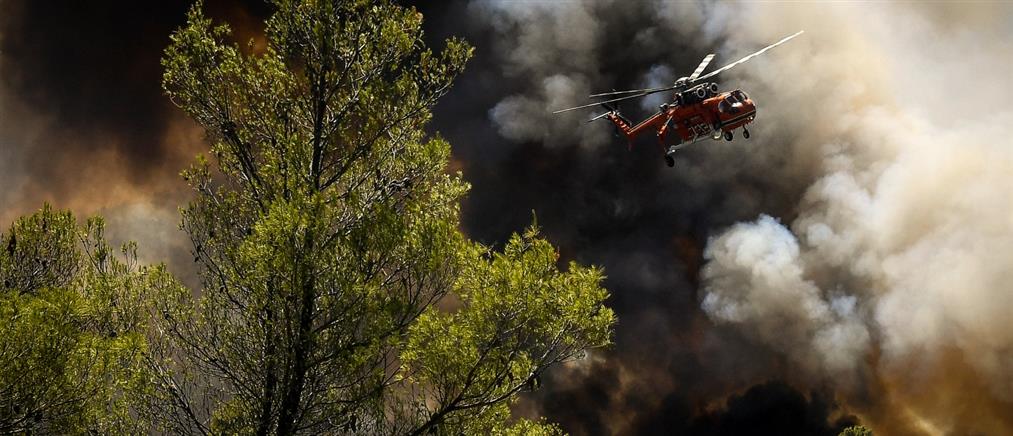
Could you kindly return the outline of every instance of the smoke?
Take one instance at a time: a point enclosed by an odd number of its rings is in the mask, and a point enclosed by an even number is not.
[[[1001,3],[947,4],[831,4],[567,1],[554,3],[476,0],[468,10],[493,28],[492,44],[510,95],[495,103],[488,115],[504,138],[528,148],[532,142],[550,150],[527,159],[548,160],[568,152],[578,155],[571,170],[545,161],[539,165],[574,183],[634,185],[655,195],[653,199],[613,185],[603,189],[616,197],[605,201],[579,188],[560,188],[583,199],[542,206],[562,222],[549,234],[579,258],[605,264],[621,318],[617,349],[594,364],[594,377],[575,370],[556,381],[559,394],[592,392],[601,400],[575,418],[549,393],[536,398],[535,408],[568,422],[649,413],[669,391],[707,403],[770,376],[803,387],[830,386],[845,408],[857,412],[877,430],[892,433],[997,433],[1013,431],[1008,412],[1013,406],[1013,302],[1013,219],[1013,112],[1003,103],[1013,92],[1007,76],[1013,54],[1013,8]],[[584,103],[588,91],[652,86],[686,75],[706,52],[716,49],[718,67],[802,28],[806,35],[720,77],[723,88],[742,87],[760,104],[752,141],[702,144],[680,156],[675,174],[655,174],[650,160],[641,174],[624,180],[604,172],[626,173],[627,165],[601,148],[600,130],[578,126],[576,116],[552,116],[552,110]],[[688,291],[702,262],[695,305],[705,318],[679,303],[658,304],[659,293]],[[675,232],[678,247],[666,252],[647,240],[637,225],[654,226],[660,239]],[[629,340],[674,348],[652,350],[655,362],[632,356]],[[656,318],[689,318],[690,339],[652,337],[687,335]],[[609,432],[633,432],[637,423],[602,422]],[[745,370],[738,360],[754,351],[759,369]],[[701,262],[694,262],[695,242],[704,245]],[[649,112],[658,102],[648,100],[639,109]],[[578,433],[600,431],[572,424]],[[684,269],[663,261],[676,256]],[[690,353],[689,362],[677,362],[679,353]],[[511,163],[507,172],[532,167]],[[734,380],[719,381],[730,372],[741,374]],[[672,309],[668,314],[651,311],[651,306]],[[651,379],[651,386],[636,386],[641,378]],[[687,374],[704,380],[678,380]]]
[[[478,47],[473,63],[435,110],[433,129],[454,144],[454,165],[474,187],[463,205],[463,229],[473,238],[495,245],[531,222],[533,210],[547,237],[561,248],[562,259],[605,266],[612,305],[620,318],[614,347],[546,375],[542,389],[517,404],[519,414],[544,414],[573,434],[644,434],[664,431],[688,434],[832,434],[859,419],[881,434],[1006,433],[1013,431],[1013,334],[1011,281],[1013,196],[1009,68],[1013,53],[1013,9],[1002,3],[836,3],[830,4],[585,0],[551,1],[457,0],[419,3],[431,46],[451,35],[463,36]],[[159,58],[172,29],[182,24],[187,2],[81,4],[0,0],[0,216],[5,222],[48,201],[80,214],[105,214],[115,238],[141,239],[141,256],[167,261],[183,276],[191,264],[175,210],[188,192],[177,174],[205,144],[202,132],[169,105],[159,91]],[[630,152],[605,123],[584,124],[597,109],[554,115],[550,111],[585,103],[588,93],[666,84],[691,71],[707,53],[717,53],[712,70],[803,28],[806,34],[719,77],[723,89],[741,87],[759,103],[751,140],[703,142],[679,151],[675,169],[666,169],[652,137],[638,142]],[[241,41],[258,36],[265,9],[261,1],[206,1],[210,14],[233,24]],[[641,119],[663,101],[647,99],[621,107],[630,118]]]
[[[894,383],[894,395],[912,400],[910,412],[929,429],[941,432],[1009,432],[1009,420],[985,410],[975,417],[916,402],[926,385],[935,385],[934,395],[952,397],[976,396],[998,404],[1013,405],[1013,322],[1006,314],[1012,309],[1013,217],[1013,110],[988,103],[1000,96],[1013,95],[1013,86],[1001,71],[1008,69],[1013,47],[1009,25],[1013,11],[1003,4],[976,5],[975,9],[994,8],[993,13],[949,16],[901,5],[824,8],[820,10],[759,8],[751,12],[761,24],[777,19],[778,25],[753,30],[759,36],[772,36],[788,25],[802,26],[818,13],[821,25],[807,34],[806,48],[786,52],[769,74],[743,77],[753,89],[783,89],[768,104],[787,108],[813,106],[802,129],[813,136],[793,142],[792,148],[818,150],[820,178],[808,188],[798,207],[798,216],[785,226],[765,217],[736,226],[712,240],[706,254],[704,310],[717,322],[731,323],[797,361],[810,374],[832,378],[845,389],[868,384],[868,374],[854,369],[859,364]],[[944,381],[955,357],[964,362],[967,377],[984,385],[972,393]],[[792,118],[792,111],[775,109],[778,120]],[[821,79],[838,85],[830,88],[811,82]],[[862,20],[862,30],[847,25]]]
[[[486,17],[492,31],[502,34],[516,35],[516,39],[496,39],[494,48],[504,57],[502,73],[508,79],[531,78],[536,91],[506,97],[491,109],[490,116],[502,136],[515,141],[536,140],[546,144],[553,144],[575,133],[572,128],[545,116],[547,107],[561,109],[589,93],[591,83],[598,79],[594,66],[595,41],[599,39],[601,29],[595,26],[594,5],[589,3],[545,2],[476,2],[471,5],[470,13]],[[585,143],[596,146],[608,142],[601,128],[591,128],[578,133]],[[575,120],[576,114],[565,114],[563,118]],[[572,74],[560,74],[561,70]]]
[[[44,202],[73,211],[80,219],[97,213],[105,217],[112,242],[138,241],[140,259],[146,262],[167,261],[171,269],[189,283],[196,283],[195,269],[188,253],[189,242],[179,230],[177,208],[188,200],[188,189],[178,174],[207,146],[203,133],[161,94],[161,68],[159,61],[171,31],[182,24],[190,1],[147,3],[116,1],[96,5],[79,2],[34,2],[22,0],[2,0],[3,10],[0,19],[0,226],[40,208]],[[210,15],[230,20],[242,40],[257,33],[262,7],[244,7],[232,1],[209,3]]]
[[[688,430],[694,418],[720,406],[728,396],[773,379],[790,381],[783,386],[800,394],[811,391],[788,376],[793,372],[778,354],[732,328],[713,325],[700,308],[697,292],[706,237],[739,221],[755,218],[760,212],[780,217],[790,214],[813,178],[811,166],[785,162],[780,152],[786,145],[755,140],[744,143],[712,143],[684,149],[673,172],[664,166],[657,146],[648,138],[628,152],[624,141],[609,138],[607,124],[583,124],[589,113],[550,114],[552,110],[583,103],[588,92],[675,81],[665,73],[688,74],[721,38],[719,24],[701,21],[709,15],[736,18],[724,4],[684,3],[688,9],[663,2],[554,2],[483,2],[445,4],[434,12],[422,9],[432,26],[434,16],[469,16],[464,26],[436,21],[434,41],[447,34],[461,34],[478,47],[476,58],[454,89],[437,107],[434,127],[450,140],[473,189],[464,205],[464,228],[469,235],[494,245],[530,221],[533,209],[550,240],[559,246],[564,258],[605,266],[612,297],[610,304],[620,316],[615,346],[587,361],[550,373],[541,391],[527,397],[517,408],[521,414],[546,415],[572,434],[639,434],[658,429],[652,423],[665,422],[675,398],[688,405],[682,412]],[[576,46],[559,47],[557,38],[545,37],[544,22],[577,23],[595,35]],[[590,84],[571,101],[557,103],[545,93],[545,83],[561,77]],[[498,111],[521,98],[534,108],[523,117],[507,120]],[[697,26],[676,25],[679,19],[659,18],[658,11],[667,9],[701,19]],[[815,415],[843,416],[836,403],[826,404],[825,415],[810,401]],[[644,116],[647,109],[633,105],[625,110],[631,118]],[[552,59],[551,63],[528,68],[527,59]],[[530,127],[528,136],[506,134],[505,128],[515,132]],[[699,38],[712,43],[696,47]],[[555,32],[578,31],[565,26]],[[572,10],[575,18],[563,18]],[[778,431],[773,427],[756,431]]]
[[[809,371],[824,367],[831,376],[849,376],[861,363],[861,353],[868,349],[870,338],[865,326],[857,317],[857,297],[840,292],[824,292],[814,283],[805,277],[798,243],[793,234],[769,216],[762,216],[756,223],[737,225],[710,243],[705,254],[708,262],[703,272],[707,285],[702,307],[715,321],[750,325],[750,332],[762,341],[798,360],[796,365]]]

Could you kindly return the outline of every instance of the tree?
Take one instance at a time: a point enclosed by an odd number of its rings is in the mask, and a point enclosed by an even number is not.
[[[134,418],[130,397],[147,386],[143,362],[146,313],[143,304],[143,294],[154,286],[172,280],[161,266],[137,267],[135,245],[125,244],[119,260],[104,238],[102,219],[92,218],[80,229],[70,212],[55,212],[47,205],[39,212],[17,220],[6,233],[0,234],[0,320],[0,424],[0,433],[138,433],[144,430],[143,421]]]
[[[856,425],[848,427],[841,431],[840,436],[872,436],[873,433],[865,427],[860,425]]]
[[[420,13],[387,0],[273,0],[275,13],[266,23],[266,48],[243,50],[228,41],[228,26],[214,26],[196,4],[188,15],[188,24],[174,33],[164,58],[164,88],[172,100],[208,131],[216,167],[202,158],[184,174],[197,196],[183,211],[182,227],[192,240],[195,261],[200,264],[203,289],[199,296],[176,286],[157,299],[158,326],[150,339],[150,362],[158,384],[148,410],[170,431],[180,433],[353,433],[392,434],[506,432],[555,433],[554,426],[510,418],[509,405],[519,392],[535,388],[544,370],[609,342],[615,315],[603,304],[602,271],[573,264],[561,272],[555,250],[532,228],[497,252],[467,240],[458,229],[459,201],[469,188],[459,175],[446,174],[450,144],[423,133],[433,105],[449,88],[473,50],[462,41],[451,39],[439,55],[424,47]]]

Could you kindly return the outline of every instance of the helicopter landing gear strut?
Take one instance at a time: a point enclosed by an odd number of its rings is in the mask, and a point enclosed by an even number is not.
[[[743,128],[743,133],[742,131],[743,136],[745,139],[749,139],[750,135],[750,134],[748,130],[749,129]]]
[[[725,131],[723,135],[725,140],[728,141],[732,141],[733,139],[733,133],[730,131]]]
[[[664,158],[667,166],[670,167],[674,167],[675,163],[674,159],[674,155],[679,147],[675,145],[670,145],[666,150]]]

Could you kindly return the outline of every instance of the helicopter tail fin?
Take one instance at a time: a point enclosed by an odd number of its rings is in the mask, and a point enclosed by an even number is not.
[[[602,103],[601,106],[602,106],[611,113],[617,117],[628,125],[632,125],[632,123],[629,119],[622,115],[617,105],[614,105],[610,103]]]
[[[606,118],[614,124],[615,130],[615,136],[619,137],[621,135],[626,137],[628,141],[628,147],[632,150],[633,140],[633,135],[631,134],[632,124],[627,118],[620,113],[617,107],[607,103],[600,104],[609,112],[605,113],[593,118],[591,122],[602,118]]]

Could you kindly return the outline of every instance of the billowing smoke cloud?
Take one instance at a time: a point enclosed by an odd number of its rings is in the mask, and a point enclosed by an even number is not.
[[[1013,9],[1001,3],[805,5],[801,4],[594,0],[543,1],[451,0],[419,3],[432,45],[453,34],[477,45],[476,59],[436,110],[433,127],[454,144],[454,164],[474,186],[462,209],[465,232],[492,245],[531,222],[532,213],[565,258],[605,266],[619,321],[615,346],[546,376],[542,389],[516,406],[521,414],[544,414],[574,434],[831,434],[860,419],[882,434],[1013,432],[1013,378],[1010,276],[1013,205],[1008,73],[1013,55]],[[111,232],[141,241],[142,255],[167,260],[180,272],[191,263],[174,221],[187,193],[176,173],[204,146],[202,133],[169,105],[159,90],[159,58],[171,30],[181,23],[188,2],[39,2],[0,0],[0,217],[5,222],[48,201],[82,214],[100,212],[109,219]],[[805,35],[720,77],[723,88],[743,87],[760,105],[749,141],[699,143],[680,152],[675,170],[666,169],[650,137],[629,151],[605,123],[583,124],[595,110],[553,116],[549,111],[583,103],[588,92],[665,84],[692,71],[704,54],[717,53],[712,69],[800,29]],[[244,40],[255,35],[266,10],[261,1],[205,1],[212,15],[232,22]],[[621,107],[632,119],[646,115],[661,101],[648,99]]]
[[[742,75],[744,83],[757,90],[778,90],[770,102],[779,121],[793,119],[791,108],[813,107],[801,131],[813,136],[792,141],[792,148],[818,151],[819,179],[808,188],[795,218],[783,226],[766,217],[735,227],[713,240],[706,253],[704,310],[716,321],[734,324],[804,365],[805,370],[831,378],[848,389],[870,383],[857,364],[893,382],[893,391],[925,429],[944,432],[1010,432],[1007,414],[992,415],[1013,405],[1013,323],[1007,315],[1012,308],[1013,220],[1013,110],[986,102],[1013,94],[1007,75],[1013,48],[1013,9],[1003,5],[977,5],[992,12],[965,16],[918,8],[867,5],[814,10],[758,8],[752,12],[760,26],[739,36],[771,37],[788,25],[803,26],[817,16],[820,21],[801,50],[786,50],[768,74]],[[934,395],[953,398],[976,397],[988,405],[974,415],[922,401],[925,386],[936,386]],[[966,377],[980,381],[974,389],[947,384],[954,360],[962,361]],[[862,21],[861,30],[849,24]]]
[[[863,323],[857,320],[856,297],[842,293],[825,293],[806,277],[800,256],[800,247],[793,234],[769,216],[762,216],[756,223],[737,225],[709,244],[705,256],[709,261],[703,272],[707,285],[702,307],[716,321],[749,325],[760,340],[799,360],[798,365],[811,371],[823,367],[833,376],[849,376],[861,363],[861,353],[868,349],[870,337]]]
[[[516,39],[496,39],[494,48],[505,57],[502,72],[508,79],[529,78],[535,81],[536,93],[527,92],[510,96],[500,101],[489,113],[502,136],[515,141],[538,140],[545,144],[555,144],[577,133],[587,145],[601,145],[609,140],[599,128],[583,129],[579,132],[553,118],[546,117],[546,107],[563,108],[589,93],[591,84],[598,81],[594,52],[602,30],[595,24],[594,5],[590,3],[544,2],[475,2],[471,12],[485,17],[492,30],[498,33],[516,35]],[[577,114],[565,114],[563,118],[575,120]]]
[[[772,376],[800,387],[830,386],[847,410],[858,413],[877,430],[892,433],[1013,432],[1009,410],[1013,410],[1013,284],[1013,112],[1003,103],[1013,92],[1008,76],[1013,56],[1013,8],[1001,3],[953,4],[836,4],[832,5],[577,1],[551,3],[475,0],[468,11],[493,25],[496,60],[512,83],[509,96],[495,103],[488,114],[501,135],[515,143],[576,150],[575,170],[542,162],[573,184],[629,184],[652,193],[653,198],[612,186],[602,189],[616,196],[605,201],[579,188],[561,188],[583,198],[545,209],[560,211],[558,239],[579,258],[605,264],[621,318],[617,350],[557,380],[558,394],[599,398],[577,417],[551,393],[537,397],[535,408],[568,422],[596,422],[604,433],[643,430],[630,415],[650,413],[664,392],[683,392],[683,398],[711,403],[724,394]],[[628,179],[604,176],[605,171],[624,173],[628,165],[600,147],[600,130],[578,126],[576,116],[551,116],[551,110],[583,103],[588,91],[648,86],[688,73],[705,52],[716,49],[720,66],[799,29],[807,30],[803,37],[721,77],[724,87],[742,87],[760,103],[752,141],[702,144],[682,154],[674,174],[645,173]],[[700,282],[693,309],[679,303],[657,304],[659,292],[692,292],[697,276]],[[658,238],[676,236],[675,248],[660,252],[638,225],[652,226]],[[656,363],[629,355],[640,348],[624,340],[673,347],[653,350]],[[656,317],[690,318],[674,330]],[[572,431],[597,433],[596,426],[571,424]],[[555,151],[529,158],[553,161]],[[650,310],[650,306],[672,309],[667,315]],[[706,243],[700,262],[692,254]],[[682,264],[660,264],[674,255]],[[649,110],[658,102],[648,101],[640,109]],[[691,338],[650,338],[667,334]],[[751,368],[740,360],[752,355]]]
[[[440,13],[470,16],[466,26],[437,26],[446,34],[461,34],[478,46],[477,57],[450,95],[437,108],[435,127],[451,140],[473,189],[464,206],[465,231],[483,241],[495,243],[530,221],[533,209],[550,240],[560,246],[564,257],[605,266],[613,297],[610,303],[620,316],[615,347],[567,369],[551,373],[542,390],[518,405],[521,413],[544,414],[573,434],[644,434],[681,419],[690,430],[693,418],[720,407],[728,396],[770,379],[789,380],[795,392],[810,392],[809,386],[797,385],[781,355],[734,329],[713,325],[702,310],[696,293],[707,237],[739,221],[752,219],[761,213],[788,217],[815,174],[809,165],[787,164],[781,157],[787,145],[767,140],[733,143],[710,143],[684,150],[674,171],[665,168],[656,145],[647,137],[628,152],[624,141],[608,138],[608,125],[582,123],[590,114],[551,115],[550,110],[583,103],[588,91],[628,88],[646,83],[669,83],[677,77],[663,77],[666,72],[688,74],[708,51],[720,45],[720,25],[702,21],[705,16],[735,18],[726,6],[704,3],[675,8],[664,2],[556,2],[525,9],[518,4],[534,5],[549,2],[501,2],[481,1],[441,7]],[[557,46],[557,38],[527,36],[546,34],[545,23],[570,23],[595,30],[590,41],[583,41],[579,51]],[[523,118],[536,134],[521,136],[508,134],[499,111],[517,98],[529,102],[534,109]],[[544,92],[546,82],[560,76],[589,81],[588,87],[570,101],[557,103]],[[806,403],[813,413],[834,420],[820,433],[835,434],[847,414],[835,404]],[[667,9],[700,20],[695,26],[675,25],[679,18],[658,16]],[[556,58],[551,64],[528,69],[512,58]],[[646,114],[635,102],[624,109],[632,119]],[[565,18],[570,9],[577,18]],[[778,431],[773,427],[756,431]]]

